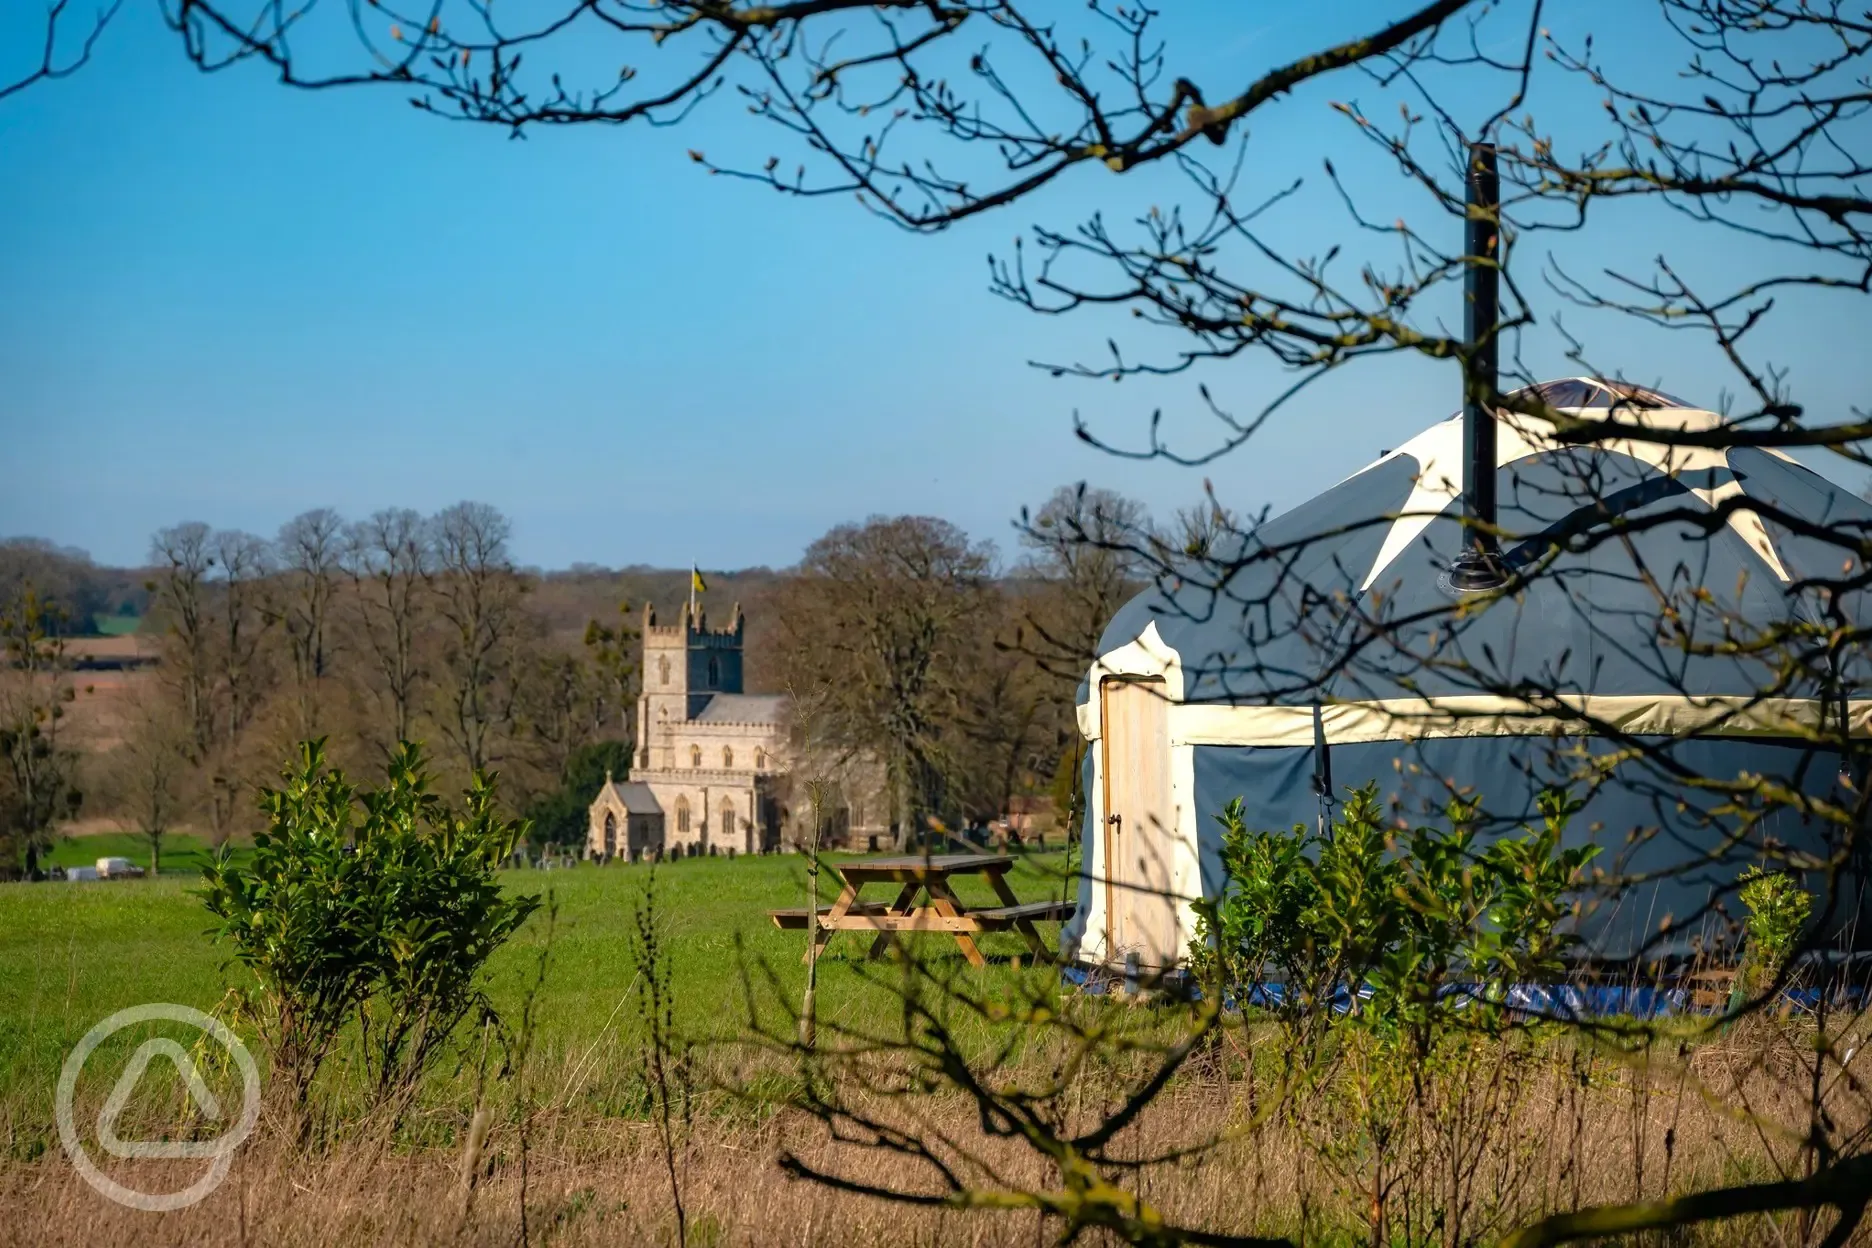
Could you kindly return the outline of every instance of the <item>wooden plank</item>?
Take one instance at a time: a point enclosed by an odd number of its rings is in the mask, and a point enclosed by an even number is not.
[[[915,855],[903,855],[895,857],[852,859],[840,865],[849,866],[921,866],[928,865],[951,870],[962,868],[971,869],[986,865],[1013,865],[1012,857],[999,854],[962,853],[958,854]]]
[[[907,857],[859,860],[832,864],[832,869],[847,880],[905,882],[953,874],[966,874],[1009,869],[1013,864],[1013,858],[1000,855],[934,855],[929,857]]]
[[[824,950],[834,932],[826,926],[827,921],[837,922],[856,905],[859,885],[855,882],[846,879],[829,913],[822,919],[816,919],[802,961],[810,966]]]
[[[981,925],[981,930],[1002,930],[1023,919],[1031,921],[1065,921],[1071,917],[1076,907],[1073,902],[1038,902],[1011,906],[963,911],[961,917]],[[907,911],[904,905],[891,906],[880,901],[854,904],[843,917],[848,920],[919,913],[923,911]],[[808,926],[806,908],[769,910],[769,918],[781,930],[805,930]],[[822,925],[838,930],[901,930],[896,928],[880,929],[869,923],[843,923],[825,919],[833,911],[833,906],[821,906]],[[956,930],[976,930],[971,927]]]
[[[930,906],[943,916],[958,920],[965,917],[965,908],[949,887],[946,875],[941,877],[932,876],[925,881],[925,889]],[[973,967],[980,969],[986,967],[986,960],[970,936],[963,931],[955,931],[954,938],[965,957]],[[979,920],[974,920],[974,930],[980,930]]]
[[[784,930],[803,930],[808,927],[807,916],[808,912],[805,907],[768,910],[769,917],[777,928]],[[848,910],[852,913],[883,913],[887,911],[887,904],[880,902],[854,903]],[[831,914],[835,907],[831,905],[820,906],[818,912],[822,917]]]
[[[910,913],[914,908],[913,904],[923,887],[920,882],[912,881],[904,884],[889,909],[889,913]],[[874,940],[867,955],[871,960],[882,959],[888,951],[894,935],[887,931],[880,931]]]
[[[973,910],[968,913],[984,921],[1004,920],[1011,923],[1018,920],[1043,921],[1062,921],[1070,919],[1076,908],[1076,902],[1043,902],[1025,903],[988,909]]]
[[[944,915],[933,908],[924,907],[907,914],[848,914],[838,919],[824,921],[824,929],[834,931],[921,932],[971,933],[986,930],[973,914]]]

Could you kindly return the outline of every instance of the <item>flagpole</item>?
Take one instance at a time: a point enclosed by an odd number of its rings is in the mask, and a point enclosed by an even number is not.
[[[695,587],[697,576],[697,566],[692,561],[692,572],[689,599],[689,614],[693,622],[696,612],[696,594]]]

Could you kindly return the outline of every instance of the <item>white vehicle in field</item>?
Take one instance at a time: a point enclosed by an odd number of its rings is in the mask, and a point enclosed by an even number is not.
[[[140,877],[145,874],[144,869],[121,857],[107,857],[98,859],[95,870],[98,878],[108,879]]]
[[[95,881],[101,878],[99,871],[96,867],[88,867],[80,866],[66,869],[64,873],[65,881]]]

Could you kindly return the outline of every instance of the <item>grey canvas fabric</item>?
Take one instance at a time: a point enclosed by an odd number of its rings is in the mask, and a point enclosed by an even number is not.
[[[1515,593],[1452,622],[1446,570],[1461,546],[1460,501],[1447,490],[1422,514],[1426,473],[1449,471],[1448,447],[1461,428],[1452,420],[1244,537],[1200,568],[1164,578],[1118,610],[1101,639],[1101,654],[1124,648],[1151,627],[1181,661],[1184,703],[1230,707],[1291,706],[1463,697],[1517,685],[1580,696],[1675,700],[1774,693],[1815,706],[1872,696],[1872,668],[1863,654],[1841,655],[1833,680],[1783,679],[1776,656],[1690,655],[1659,628],[1666,600],[1694,641],[1714,643],[1797,619],[1872,620],[1865,592],[1833,593],[1827,582],[1856,570],[1813,527],[1856,534],[1872,527],[1872,505],[1789,459],[1758,449],[1671,451],[1644,444],[1572,449],[1503,436],[1505,451],[1496,479],[1504,564],[1535,575]],[[1836,846],[1831,828],[1781,812],[1747,844],[1728,844],[1735,820],[1700,803],[1671,768],[1707,775],[1771,774],[1815,795],[1832,792],[1860,762],[1792,739],[1718,736],[1693,740],[1627,739],[1626,746],[1656,752],[1597,787],[1569,833],[1602,845],[1601,865],[1670,873],[1638,894],[1599,899],[1580,920],[1596,956],[1685,953],[1738,915],[1734,880],[1767,836],[1821,860]],[[1259,826],[1316,825],[1332,812],[1317,793],[1378,781],[1383,798],[1426,818],[1457,788],[1481,795],[1504,833],[1531,817],[1534,793],[1612,742],[1519,735],[1482,735],[1305,746],[1195,746],[1195,827],[1205,891],[1220,883],[1216,813],[1240,796]],[[1831,939],[1872,948],[1864,862],[1833,885],[1814,876]],[[1552,392],[1583,410],[1610,406],[1605,383],[1571,378]],[[1093,906],[1087,878],[1069,943],[1077,943]],[[1760,519],[1719,509],[1736,494],[1761,505]],[[1089,806],[1082,861],[1092,862],[1095,831]],[[1717,418],[1687,408],[1684,421]]]

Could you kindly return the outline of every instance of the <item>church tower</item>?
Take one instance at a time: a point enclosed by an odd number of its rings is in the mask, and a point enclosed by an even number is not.
[[[675,768],[675,727],[695,720],[716,694],[740,694],[743,689],[743,645],[746,622],[737,604],[732,608],[726,629],[710,630],[705,612],[682,606],[678,623],[659,626],[654,608],[646,603],[642,626],[644,660],[638,731],[638,766],[644,768]]]
[[[630,854],[687,856],[768,852],[784,846],[790,767],[788,699],[784,695],[745,693],[743,664],[745,621],[737,604],[717,628],[691,603],[680,608],[673,622],[662,624],[649,606],[642,614],[642,658],[636,751],[627,783],[607,783],[593,806],[587,847],[598,856],[622,853],[623,841],[607,837],[608,820],[631,816]],[[852,838],[860,831],[882,833],[881,824],[864,824],[851,804],[855,790],[840,772]],[[862,781],[863,809],[884,814],[890,805],[877,796],[883,788],[869,778],[869,763]]]

